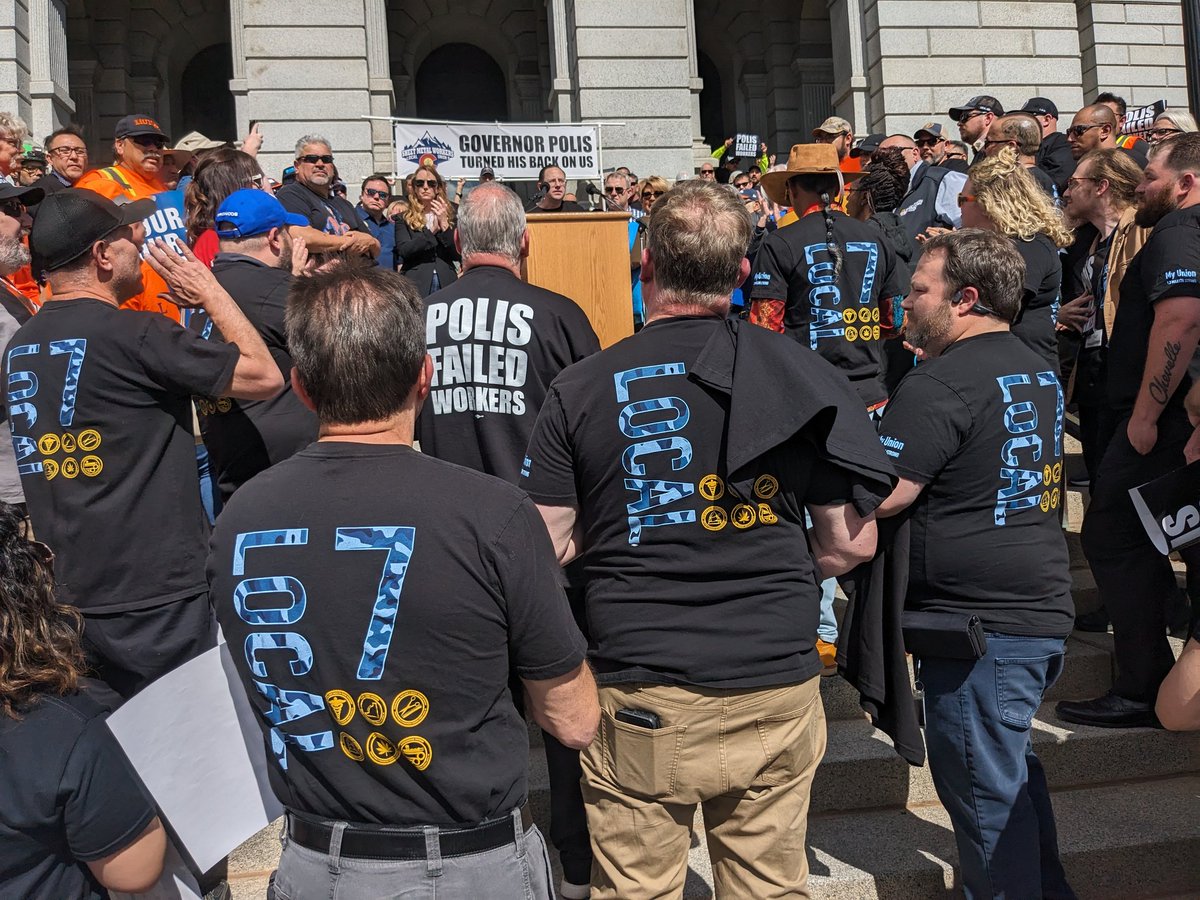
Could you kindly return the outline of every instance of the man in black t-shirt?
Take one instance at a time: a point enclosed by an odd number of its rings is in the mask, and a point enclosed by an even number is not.
[[[418,453],[411,448],[415,419],[432,380],[419,297],[409,281],[394,272],[343,267],[297,281],[290,297],[287,323],[294,390],[321,420],[319,441],[243,485],[224,510],[214,532],[207,569],[214,605],[247,694],[260,715],[273,788],[288,812],[288,836],[276,879],[277,890],[294,900],[331,896],[391,896],[419,891],[454,897],[553,897],[544,844],[527,808],[528,731],[513,701],[510,676],[520,676],[535,720],[565,743],[579,749],[592,741],[598,718],[594,681],[584,659],[585,646],[562,593],[552,547],[532,502],[513,486]]]
[[[1192,382],[1189,371],[1200,330],[1200,135],[1186,134],[1154,147],[1137,193],[1136,225],[1155,228],[1120,282],[1120,298],[1107,355],[1108,401],[1118,423],[1098,468],[1082,533],[1082,545],[1113,626],[1117,675],[1110,693],[1089,701],[1058,703],[1057,714],[1068,722],[1113,727],[1154,724],[1155,693],[1175,660],[1166,633],[1166,606],[1177,590],[1170,561],[1156,550],[1147,537],[1127,491],[1184,465],[1184,448],[1193,432],[1182,403]],[[1200,564],[1200,547],[1180,551],[1190,570]]]
[[[574,201],[566,200],[566,174],[559,166],[547,165],[541,169],[537,183],[540,198],[525,208],[528,214],[566,212],[585,212],[584,208]]]
[[[585,799],[594,855],[592,898],[679,896],[696,804],[704,806],[717,896],[755,897],[803,891],[808,873],[804,842],[810,784],[825,743],[818,684],[821,662],[815,650],[820,578],[846,571],[875,551],[874,506],[891,489],[892,475],[858,399],[838,371],[784,337],[727,317],[731,291],[749,275],[750,222],[738,196],[698,180],[679,185],[654,204],[645,259],[648,324],[637,334],[569,368],[554,380],[531,439],[522,482],[547,521],[561,562],[582,562],[592,658],[601,686],[602,723],[599,738],[582,754]],[[805,508],[815,524],[806,534]]]
[[[283,391],[266,401],[242,401],[220,396],[199,399],[197,403],[204,442],[210,453],[214,475],[224,501],[255,474],[307,447],[317,436],[317,418],[298,398],[287,382],[292,365],[284,329],[288,292],[293,282],[291,227],[307,224],[302,217],[288,213],[272,195],[259,189],[240,189],[225,200],[216,212],[215,225],[221,246],[211,268],[219,284],[227,290],[263,339],[285,382]],[[205,316],[193,316],[189,327],[217,340],[222,338]]]
[[[305,236],[311,252],[340,252],[352,256],[378,257],[381,247],[345,197],[333,194],[331,188],[335,177],[334,158],[329,141],[323,137],[309,134],[300,138],[296,143],[295,181],[282,186],[275,194],[287,211],[304,217],[318,234],[309,232]]]
[[[917,679],[924,692],[927,746],[931,775],[954,828],[966,894],[978,897],[1072,897],[1058,857],[1055,826],[1044,774],[1029,739],[1030,724],[1046,690],[1059,676],[1073,616],[1067,550],[1059,519],[1062,502],[1063,394],[1056,371],[1009,331],[1020,304],[1023,263],[1005,236],[969,228],[929,240],[905,300],[907,339],[926,360],[905,377],[891,400],[880,427],[882,444],[902,478],[878,512],[881,517],[905,513],[912,518],[907,607],[933,619],[925,624],[944,633],[945,653],[917,655]],[[986,650],[975,654],[960,647],[974,616],[986,634]]]
[[[205,266],[184,249],[185,258],[158,246],[151,249],[152,266],[165,278],[180,306],[202,307],[226,337],[224,345],[205,341],[159,314],[118,309],[123,301],[143,290],[139,252],[145,236],[141,220],[154,212],[153,200],[137,201],[119,207],[89,190],[66,189],[42,201],[31,240],[45,266],[53,296],[8,342],[5,361],[12,439],[34,530],[54,550],[58,600],[78,606],[84,615],[84,644],[94,671],[121,700],[215,643],[204,573],[205,529],[199,494],[191,420],[192,394],[268,399],[282,388],[282,378],[259,335]]]

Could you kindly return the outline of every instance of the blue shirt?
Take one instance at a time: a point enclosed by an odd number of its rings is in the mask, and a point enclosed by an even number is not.
[[[394,271],[396,267],[395,252],[395,224],[388,218],[378,223],[360,203],[354,208],[369,230],[372,236],[380,242],[380,251],[377,261],[377,265]]]

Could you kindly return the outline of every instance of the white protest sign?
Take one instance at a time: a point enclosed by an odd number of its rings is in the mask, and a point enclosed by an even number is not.
[[[740,157],[748,157],[756,160],[760,154],[760,140],[758,134],[738,133],[735,138],[734,155]]]
[[[205,872],[234,849],[284,813],[270,786],[262,728],[240,682],[227,645],[223,643],[154,682],[110,716],[106,721],[193,862]]]
[[[563,169],[568,179],[595,179],[600,177],[599,126],[570,124],[457,123],[410,122],[396,121],[394,128],[397,173],[406,174],[424,162],[432,162],[444,178],[478,178],[483,167],[491,167],[498,179],[535,181],[544,165],[555,165]]]

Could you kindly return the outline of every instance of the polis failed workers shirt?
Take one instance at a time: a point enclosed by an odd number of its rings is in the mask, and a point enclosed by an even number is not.
[[[1067,551],[1059,518],[1066,494],[1063,478],[1063,394],[1056,370],[1011,333],[991,333],[957,341],[942,354],[909,372],[892,396],[880,426],[882,446],[900,475],[927,485],[912,508],[909,608],[977,614],[987,629],[1005,634],[1064,636],[1071,631],[1073,619]]]
[[[715,330],[726,328],[721,319],[681,317],[651,322],[641,332],[565,370],[553,383],[532,437],[521,484],[539,505],[577,505],[583,535],[582,554],[592,663],[601,682],[658,682],[736,688],[795,683],[816,675],[822,668],[814,648],[819,608],[819,588],[804,525],[804,505],[849,502],[852,488],[845,472],[823,461],[818,447],[795,438],[755,460],[746,496],[734,495],[722,457],[729,414],[728,395],[718,394],[689,379],[689,372]]]
[[[204,563],[206,532],[200,500],[192,426],[191,395],[218,395],[230,384],[239,355],[236,346],[207,342],[158,314],[119,309],[95,298],[49,302],[10,339],[5,355],[8,409],[16,458],[30,516],[39,539],[54,549],[58,599],[90,613],[136,610],[198,595],[205,590]]]
[[[417,433],[423,452],[516,483],[533,427],[551,381],[562,369],[599,350],[599,342],[584,312],[568,298],[521,281],[508,270],[494,266],[471,267],[455,284],[425,298],[428,349],[434,368],[431,390],[420,416]]]
[[[1021,312],[1011,331],[1052,366],[1053,370],[1058,371],[1058,344],[1056,324],[1061,292],[1062,266],[1057,247],[1044,234],[1037,234],[1031,242],[1013,238],[1012,243],[1025,262],[1025,274]]]
[[[793,224],[766,236],[754,261],[751,300],[785,300],[784,331],[844,371],[866,405],[873,405],[888,397],[882,377],[880,299],[901,296],[906,292],[907,277],[890,244],[881,238],[878,229],[837,212],[832,213],[834,240],[841,252],[840,270],[828,247],[825,218],[819,211],[807,214]]]
[[[1168,212],[1156,225],[1150,237],[1132,261],[1120,285],[1120,299],[1110,338],[1107,359],[1109,400],[1120,415],[1130,415],[1140,389],[1146,361],[1149,340],[1155,317],[1155,304],[1164,299],[1175,297],[1200,297],[1200,206]],[[1189,359],[1178,359],[1174,365],[1186,371],[1175,391],[1168,396],[1161,383],[1150,389],[1155,400],[1171,408],[1180,408],[1193,380],[1187,371]]]
[[[559,567],[539,513],[523,493],[502,481],[430,457],[405,446],[321,441],[259,475],[236,493],[216,523],[208,565],[212,602],[247,693],[260,714],[273,788],[286,807],[323,818],[403,826],[464,826],[500,816],[523,803],[527,794],[528,732],[510,694],[510,676],[546,680],[571,672],[583,662],[585,646],[559,585]]]

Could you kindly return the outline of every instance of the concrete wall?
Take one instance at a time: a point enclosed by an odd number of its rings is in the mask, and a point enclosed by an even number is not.
[[[28,122],[33,117],[30,93],[29,0],[8,0],[0,3],[0,110],[17,114]]]
[[[1084,95],[1089,102],[1099,91],[1111,91],[1125,98],[1131,106],[1146,105],[1163,98],[1172,106],[1186,109],[1188,105],[1183,40],[1181,3],[1158,0],[1130,0],[1115,2],[1078,0],[1078,12]]]

